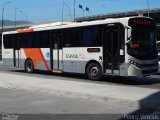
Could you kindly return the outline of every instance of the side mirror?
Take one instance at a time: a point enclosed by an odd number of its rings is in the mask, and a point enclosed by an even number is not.
[[[160,42],[157,42],[157,51],[160,52]]]
[[[124,44],[128,44],[126,45],[131,44],[131,39],[130,39]]]
[[[127,32],[127,40],[131,40],[131,34],[132,28],[128,26],[126,26]]]
[[[160,53],[160,48],[157,48],[158,53]]]

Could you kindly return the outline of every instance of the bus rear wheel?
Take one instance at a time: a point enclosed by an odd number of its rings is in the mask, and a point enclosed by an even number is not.
[[[89,79],[94,80],[101,80],[102,78],[102,69],[99,64],[95,63],[90,63],[87,67],[86,73]]]
[[[32,59],[31,61],[30,59],[26,61],[25,64],[25,71],[29,73],[33,73],[34,69],[34,65],[32,61]]]

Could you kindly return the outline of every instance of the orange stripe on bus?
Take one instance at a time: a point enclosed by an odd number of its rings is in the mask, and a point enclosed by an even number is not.
[[[37,67],[43,60],[40,54],[39,55],[39,51],[38,48],[26,48],[24,49],[23,49],[25,53],[26,57],[32,59],[32,60],[34,64],[34,68],[38,68]]]
[[[41,50],[42,49],[38,49],[42,59],[47,70],[50,70],[46,60],[45,59]]]
[[[17,30],[18,33],[22,33],[33,32],[35,30],[32,28],[28,29],[21,29]]]
[[[50,70],[46,60],[45,59],[42,52],[40,48],[25,48],[22,50],[24,50],[26,57],[32,59],[32,60],[34,64],[34,68],[37,68],[40,63],[43,62],[46,68],[46,70]]]

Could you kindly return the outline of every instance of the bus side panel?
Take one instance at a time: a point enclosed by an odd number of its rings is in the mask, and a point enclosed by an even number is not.
[[[14,64],[13,57],[14,59],[13,54],[13,49],[3,49],[2,52],[2,60],[4,65],[10,66],[14,66]]]
[[[49,62],[50,57],[50,53],[49,48],[45,49],[47,48],[42,49],[38,48],[23,48],[22,56],[20,57],[22,57],[21,62],[22,64],[20,65],[24,66],[26,59],[30,59],[32,60],[34,64],[34,68],[36,69],[43,70],[50,70],[50,60]]]
[[[77,73],[85,73],[85,69],[88,62],[93,61],[97,61],[101,66],[103,70],[102,52],[102,47],[86,47],[84,48],[76,48],[76,54],[78,55],[78,59],[76,61],[76,67]],[[97,48],[95,49],[99,48],[101,50],[98,52],[89,52],[86,50],[91,48]]]
[[[53,50],[53,70],[62,70],[63,72],[63,50],[61,49],[57,50]]]
[[[27,59],[25,54],[24,49],[21,49],[21,53],[20,66],[24,68],[25,60]]]
[[[64,66],[64,72],[68,72],[81,73],[85,73],[85,68],[88,62],[92,60],[99,62],[99,63],[101,66],[101,68],[103,64],[102,63],[102,48],[98,47],[93,47],[96,48],[100,48],[100,51],[98,52],[87,52],[87,49],[90,47],[80,47],[78,48],[66,48],[62,51],[64,51],[63,54],[64,57],[63,58],[64,62],[63,60]]]
[[[48,48],[41,48],[41,49],[43,56],[44,60],[43,61],[43,66],[44,66],[46,67],[42,67],[44,68],[42,69],[40,65],[39,69],[43,70],[51,70],[50,61],[50,49]]]
[[[76,73],[77,69],[76,71],[76,62],[77,56],[75,50],[75,48],[63,48],[63,62],[64,72],[72,72]]]

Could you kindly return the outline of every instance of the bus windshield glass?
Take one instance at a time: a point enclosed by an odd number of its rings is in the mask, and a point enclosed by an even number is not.
[[[131,38],[127,45],[128,49],[127,50],[129,55],[133,56],[134,57],[137,59],[143,60],[148,59],[148,60],[151,59],[156,59],[157,57],[156,40],[155,35],[155,31],[153,26],[132,26]]]

